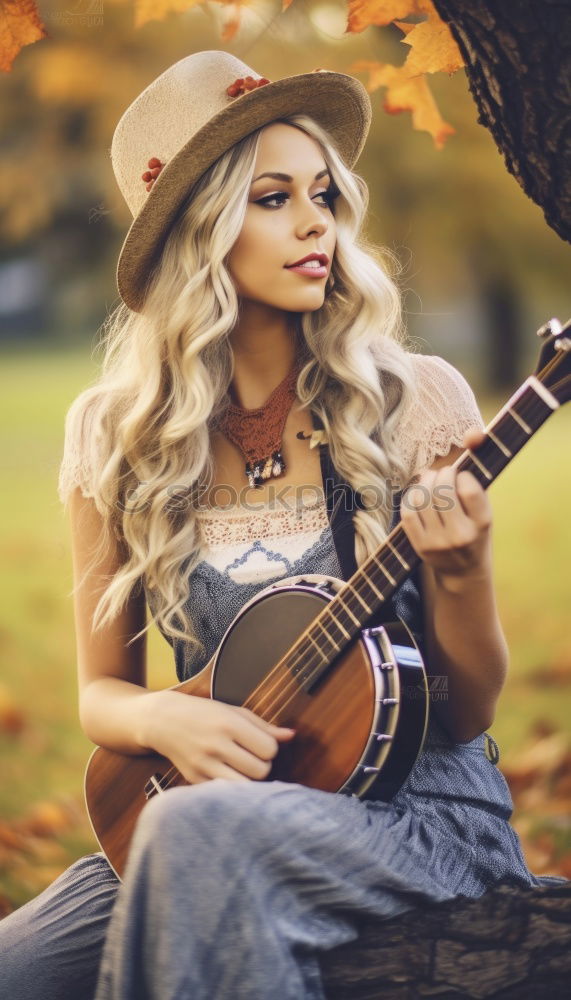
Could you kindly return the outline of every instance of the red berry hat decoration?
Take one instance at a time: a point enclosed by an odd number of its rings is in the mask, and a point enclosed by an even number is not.
[[[146,190],[150,191],[156,179],[165,165],[157,157],[152,157],[148,162],[148,167],[151,168],[142,174],[142,179],[146,184]]]
[[[270,80],[264,77],[256,79],[250,75],[243,78],[238,78],[227,88],[226,92],[231,99],[247,92],[270,83]]]

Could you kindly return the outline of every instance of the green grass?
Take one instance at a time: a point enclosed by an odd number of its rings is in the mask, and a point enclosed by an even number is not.
[[[0,420],[4,474],[0,536],[0,648],[2,655],[0,697],[22,711],[25,725],[19,733],[0,732],[2,779],[0,791],[0,821],[21,819],[40,801],[81,802],[83,772],[91,747],[78,725],[70,543],[68,524],[56,494],[57,473],[62,450],[64,415],[73,398],[96,374],[97,366],[86,350],[10,352],[2,358],[0,377]],[[571,695],[563,687],[539,687],[530,676],[536,669],[570,662],[568,567],[571,563],[571,533],[568,526],[568,501],[571,491],[571,471],[568,442],[571,436],[571,407],[556,413],[492,488],[498,600],[511,651],[511,669],[492,731],[503,752],[517,750],[536,721],[541,720],[566,730],[571,713]],[[60,861],[41,865],[32,841],[29,869],[13,870],[3,857],[0,836],[0,891],[16,904],[34,894],[53,877],[55,871],[95,845],[86,820],[80,820],[58,838],[64,850]],[[155,630],[149,640],[150,684],[163,687],[176,681],[170,648]],[[495,413],[496,404],[488,399],[482,407],[488,417]]]
[[[568,521],[568,499],[571,495],[571,464],[570,460],[571,410],[570,405],[556,412],[538,432],[492,486],[490,492],[494,514],[495,575],[499,610],[510,648],[510,673],[499,704],[493,734],[506,751],[517,750],[533,723],[543,719],[568,733],[571,714],[571,695],[568,688],[540,687],[530,677],[536,671],[557,666],[571,668],[570,606],[569,567],[571,563],[571,534]],[[488,400],[482,407],[486,419],[490,419],[502,403]]]

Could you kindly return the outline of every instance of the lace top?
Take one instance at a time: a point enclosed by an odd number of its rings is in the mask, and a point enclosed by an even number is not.
[[[437,356],[412,355],[417,375],[417,394],[398,430],[397,439],[404,461],[412,469],[411,476],[432,464],[436,455],[446,455],[452,444],[461,445],[465,431],[474,427],[483,428],[483,422],[472,390],[460,372],[444,359]],[[93,496],[87,450],[84,444],[88,429],[73,403],[67,416],[63,454],[59,475],[58,492],[61,502],[65,503],[73,489],[79,485],[85,497]]]
[[[474,428],[483,429],[484,423],[471,387],[459,371],[441,357],[435,356],[414,355],[417,381],[417,394],[397,431],[397,439],[405,464],[412,469],[411,476],[430,466],[437,456],[445,456],[453,445],[461,446],[465,432]]]

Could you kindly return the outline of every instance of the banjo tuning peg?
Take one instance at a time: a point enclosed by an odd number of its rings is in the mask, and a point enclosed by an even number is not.
[[[551,318],[537,330],[536,335],[540,338],[547,338],[553,335],[558,335],[562,330],[562,326],[560,322],[557,318]]]

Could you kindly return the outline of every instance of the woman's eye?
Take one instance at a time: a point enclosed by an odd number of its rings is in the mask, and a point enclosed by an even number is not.
[[[288,192],[278,192],[257,200],[256,204],[268,205],[271,207],[280,207],[289,197]],[[318,193],[313,197],[324,199],[324,203],[327,207],[331,208],[335,199],[338,195],[339,191],[333,188],[328,189]],[[278,201],[277,205],[270,204]]]

